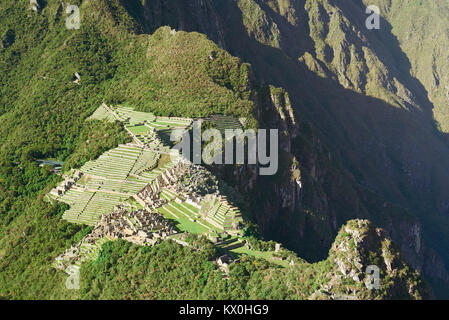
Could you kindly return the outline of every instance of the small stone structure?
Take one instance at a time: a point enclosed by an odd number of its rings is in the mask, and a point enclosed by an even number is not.
[[[217,263],[218,265],[223,267],[227,267],[231,264],[233,260],[231,256],[229,255],[222,255],[224,256],[220,256],[217,260]]]
[[[175,233],[173,227],[161,214],[144,210],[129,212],[122,206],[119,206],[110,214],[102,216],[100,221],[90,235],[94,239],[105,237],[112,239],[122,239],[140,245],[154,245],[158,239],[164,240],[170,235]],[[89,237],[87,241],[92,241]]]
[[[281,248],[281,244],[280,243],[276,243],[275,246],[275,252],[278,253],[279,252]]]
[[[82,177],[82,173],[78,170],[76,170],[72,177],[65,177],[65,179],[60,185],[55,188],[51,190],[50,194],[54,195],[54,196],[58,197],[66,193],[71,187],[75,185],[78,180]]]
[[[229,273],[229,267],[234,261],[234,260],[230,255],[226,254],[222,256],[221,256],[216,260],[216,264],[219,268],[224,274],[225,279]]]
[[[72,82],[75,84],[80,84],[81,78],[80,74],[77,72],[75,72]]]
[[[188,202],[198,207],[203,198],[202,194],[207,187],[209,191],[218,192],[217,182],[209,182],[210,178],[207,170],[199,166],[194,165],[189,161],[182,159],[174,167],[163,172],[156,178],[154,182],[148,185],[137,194],[137,197],[143,201],[147,206],[153,209],[156,209],[166,204],[168,201],[160,197],[161,191],[166,188],[179,195]],[[186,178],[188,181],[184,181]]]

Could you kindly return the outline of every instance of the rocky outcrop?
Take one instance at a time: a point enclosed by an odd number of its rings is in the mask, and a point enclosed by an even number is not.
[[[393,245],[391,240],[382,229],[375,228],[373,224],[365,220],[351,220],[341,229],[330,251],[328,261],[332,266],[332,270],[327,275],[328,281],[312,295],[311,299],[417,299],[430,298],[432,294],[427,285],[423,282],[418,273],[407,266],[398,251]]]
[[[37,11],[41,10],[41,6],[38,0],[30,0],[30,10],[34,11],[35,12],[39,12]]]

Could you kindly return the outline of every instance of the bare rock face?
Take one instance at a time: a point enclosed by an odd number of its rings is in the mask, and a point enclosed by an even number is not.
[[[332,266],[332,270],[328,274],[329,281],[313,294],[312,298],[317,299],[416,299],[428,298],[432,296],[430,289],[422,280],[418,272],[410,268],[405,262],[384,230],[377,228],[370,222],[366,220],[351,220],[341,229],[330,251],[328,261]]]
[[[189,1],[179,0],[166,1],[162,0],[157,0],[153,1],[142,1],[141,4],[136,1],[132,4],[125,2],[123,4],[135,19],[140,22],[143,30],[148,33],[153,33],[158,27],[168,25],[176,30],[191,31],[198,31],[202,33],[207,34],[210,39],[215,42],[223,48],[225,43],[220,14],[216,11],[216,5],[213,0],[193,0]]]

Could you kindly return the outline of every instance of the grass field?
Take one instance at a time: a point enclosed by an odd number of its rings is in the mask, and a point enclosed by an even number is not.
[[[143,125],[139,125],[137,126],[127,126],[127,129],[131,131],[133,134],[137,135],[141,134],[145,134],[149,132],[150,132],[151,129],[148,127]]]
[[[283,260],[275,259],[274,255],[274,251],[267,251],[269,252],[248,249],[246,246],[239,242],[236,237],[232,237],[232,238],[219,245],[219,248],[226,250],[232,253],[238,257],[244,255],[255,256],[253,257],[264,259],[274,264],[284,267],[289,267],[289,261]]]
[[[177,229],[181,232],[187,232],[195,234],[203,234],[208,232],[208,229],[207,229],[199,224],[188,219],[187,217],[179,215],[165,208],[159,208],[158,211],[167,219],[173,222],[176,228]]]

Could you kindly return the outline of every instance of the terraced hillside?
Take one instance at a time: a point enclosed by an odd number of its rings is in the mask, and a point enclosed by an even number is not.
[[[138,112],[126,107],[112,108],[102,104],[88,120],[120,121],[131,136],[143,142],[143,146],[132,143],[119,146],[102,154],[98,159],[87,162],[76,175],[81,177],[74,183],[64,184],[70,188],[64,190],[62,195],[56,194],[56,199],[70,205],[70,209],[63,213],[62,218],[72,223],[83,224],[98,227],[99,221],[121,206],[131,206],[128,201],[131,197],[138,200],[138,204],[144,207],[143,212],[151,213],[154,208],[166,219],[171,222],[178,233],[168,238],[184,243],[182,239],[188,234],[201,235],[214,239],[222,250],[233,253],[236,257],[245,254],[273,259],[271,255],[254,250],[242,249],[246,240],[241,239],[242,233],[238,230],[243,228],[243,221],[239,209],[231,205],[225,196],[216,197],[206,194],[206,201],[193,203],[188,194],[174,190],[182,176],[176,178],[176,172],[170,172],[175,167],[171,161],[159,166],[158,163],[161,157],[153,144],[145,144],[145,137],[161,130],[170,130],[176,128],[186,128],[192,124],[192,119],[165,117],[156,117],[150,113]],[[74,248],[75,252],[67,252],[56,260],[57,267],[63,269],[71,258],[78,262],[73,266],[79,268],[81,263],[95,258],[99,252],[99,244],[104,243],[105,237],[95,241],[83,241]],[[153,209],[146,205],[141,190],[149,189],[159,200],[158,205],[152,204]],[[227,118],[225,122],[231,125],[239,120]],[[204,217],[199,211],[208,210]],[[219,241],[224,234],[226,241]],[[219,121],[225,118],[218,117]]]
[[[242,129],[242,125],[240,121],[236,118],[223,115],[211,115],[210,119],[215,125],[217,129],[224,133],[224,131],[228,129],[233,130],[238,129]]]
[[[169,162],[159,167],[158,163],[161,156],[160,151],[169,152],[169,147],[163,145],[159,140],[157,145],[153,142],[146,141],[147,135],[172,127],[182,128],[191,124],[191,119],[154,117],[151,113],[137,112],[127,107],[109,108],[103,103],[88,120],[120,121],[127,128],[130,135],[139,139],[142,144],[133,144],[121,145],[102,154],[98,159],[88,162],[80,168],[82,176],[72,188],[55,199],[70,204],[70,208],[62,217],[70,222],[91,225],[95,225],[101,216],[110,212],[118,205],[133,196],[149,184],[153,183],[160,174],[174,165]],[[148,127],[150,123],[164,124],[163,129]]]
[[[124,124],[125,127],[128,132],[134,139],[137,144],[141,146],[145,146],[150,149],[162,152],[169,152],[169,147],[173,145],[170,140],[170,136],[173,130],[180,129],[186,129],[191,126],[193,119],[177,117],[166,117],[156,116],[152,113],[135,111],[133,108],[120,106],[116,107],[109,107],[103,103],[89,119],[113,121],[117,120]]]

